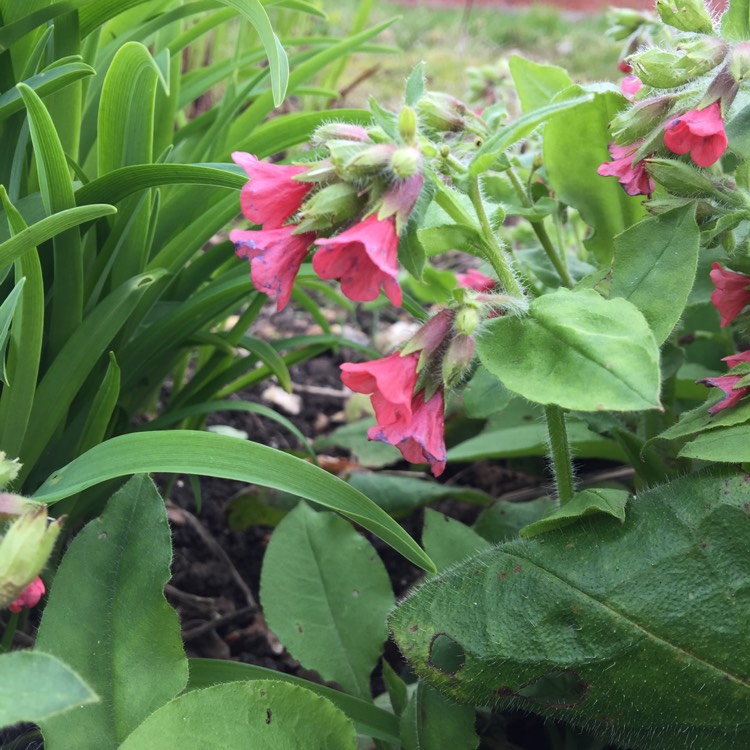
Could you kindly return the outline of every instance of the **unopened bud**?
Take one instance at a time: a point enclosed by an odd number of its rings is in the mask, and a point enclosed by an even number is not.
[[[623,109],[614,117],[611,127],[614,140],[617,144],[631,144],[641,140],[656,128],[661,128],[675,102],[675,97],[666,95],[642,100],[631,107]]]
[[[405,179],[411,177],[419,172],[421,168],[422,156],[418,149],[411,147],[404,147],[396,150],[393,154],[391,160],[391,168],[396,177],[400,179]]]
[[[452,96],[442,93],[429,93],[419,101],[417,106],[423,122],[432,129],[443,132],[456,132],[464,129],[467,108],[464,103]]]
[[[462,378],[468,370],[474,357],[475,349],[475,340],[473,336],[468,335],[458,334],[451,341],[443,358],[442,369],[442,379],[445,387],[450,388],[460,382]]]
[[[302,206],[299,212],[301,219],[296,233],[301,233],[330,228],[354,216],[360,211],[362,202],[356,187],[348,183],[339,182],[328,186],[314,193]]]
[[[691,41],[682,43],[673,51],[661,50],[654,48],[630,56],[629,61],[635,72],[644,84],[663,89],[681,86],[707,73],[721,63],[726,58],[728,47],[721,41],[712,37],[699,37]]]
[[[396,147],[391,144],[379,144],[366,146],[363,151],[358,143],[360,149],[357,153],[349,152],[352,154],[348,160],[338,162],[334,159],[339,174],[344,180],[356,179],[382,173],[390,166],[391,159]],[[346,152],[342,148],[342,154]]]
[[[742,42],[735,46],[732,52],[729,64],[729,69],[734,79],[739,83],[750,77],[750,42]]]
[[[16,459],[8,459],[3,451],[0,451],[0,488],[4,487],[11,482],[15,480],[22,466]]]
[[[706,34],[710,34],[714,31],[711,17],[702,0],[657,0],[656,9],[664,23],[683,31]]]
[[[399,115],[398,125],[399,133],[404,143],[411,145],[415,142],[417,130],[417,117],[414,109],[408,106],[404,106]]]
[[[19,495],[8,493],[0,493],[0,522],[9,521],[29,510],[35,508],[39,505]]]
[[[725,203],[738,203],[742,200],[736,191],[709,178],[705,172],[700,171],[687,162],[670,159],[650,158],[646,161],[648,172],[654,180],[664,187],[674,196],[710,198]]]
[[[465,336],[469,336],[473,334],[478,326],[480,321],[480,316],[479,311],[475,305],[465,304],[460,307],[456,315],[455,326],[457,331]]]
[[[294,177],[294,181],[315,183],[328,182],[337,178],[336,170],[331,159],[325,159],[309,166],[306,171],[299,174]]]
[[[330,140],[345,140],[363,142],[369,141],[369,135],[367,131],[364,127],[358,125],[347,123],[336,122],[324,124],[315,130],[312,140],[313,144],[324,144]]]
[[[455,309],[444,308],[426,322],[408,342],[402,347],[401,354],[405,356],[414,352],[421,352],[417,369],[418,373],[427,362],[443,345],[452,330],[455,316]]]
[[[62,519],[47,525],[47,507],[39,504],[32,510],[24,514],[12,524],[0,542],[0,608],[5,607],[19,596],[25,587],[41,572],[51,552],[61,527]]]
[[[621,41],[626,39],[632,35],[643,25],[650,22],[650,19],[642,13],[629,8],[610,8],[607,14],[607,20],[609,23],[609,27],[606,32],[607,36],[617,41]]]

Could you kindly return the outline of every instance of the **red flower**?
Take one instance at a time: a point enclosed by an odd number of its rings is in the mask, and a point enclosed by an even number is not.
[[[711,301],[716,309],[720,312],[721,317],[720,326],[724,327],[733,321],[742,311],[745,306],[750,303],[750,277],[722,268],[719,263],[713,263],[710,277],[715,287],[714,291],[711,295]]]
[[[468,288],[478,292],[486,293],[493,291],[496,284],[494,280],[483,273],[475,269],[470,269],[466,274],[460,273],[456,274],[456,278],[460,287]]]
[[[279,228],[254,231],[233,230],[230,234],[230,240],[236,244],[236,255],[249,259],[251,266],[251,280],[256,289],[269,295],[277,297],[277,311],[282,310],[289,301],[295,278],[314,238],[314,233],[294,234],[295,226],[285,226]]]
[[[256,156],[243,152],[233,152],[232,159],[247,172],[250,179],[242,188],[240,199],[242,211],[246,218],[258,225],[263,225],[268,229],[280,228],[298,210],[307,193],[311,190],[313,184],[293,180],[295,176],[306,171],[307,167],[276,165],[259,161]]]
[[[37,605],[45,592],[45,587],[43,582],[38,575],[32,582],[28,584],[17,598],[7,606],[11,612],[17,613],[25,609],[31,608]]]
[[[412,399],[412,414],[409,420],[403,419],[387,425],[379,424],[368,429],[368,438],[394,445],[410,463],[429,462],[433,476],[439,476],[444,470],[446,463],[446,451],[444,439],[444,404],[443,389],[438,389],[426,403],[423,390]]]
[[[610,142],[609,149],[613,161],[602,163],[596,172],[602,176],[616,176],[628,195],[650,195],[654,190],[654,184],[646,169],[643,161],[633,161],[633,154],[637,151],[638,143],[623,147]]]
[[[618,68],[622,73],[628,74],[632,72],[632,67],[622,58],[618,63]]]
[[[410,420],[413,393],[417,380],[417,366],[420,354],[416,352],[403,356],[398,351],[389,356],[382,359],[357,364],[345,363],[341,365],[342,382],[354,392],[371,395],[371,401],[379,424],[389,424],[403,419]]]
[[[675,119],[670,122],[664,134],[664,143],[669,150],[676,154],[685,154],[689,152],[691,157],[695,164],[701,167],[708,167],[715,163],[725,151],[728,143],[722,118],[720,105],[718,101],[701,110],[694,109]]]
[[[313,257],[313,268],[322,279],[340,279],[342,292],[350,299],[357,301],[368,301],[376,299],[380,292],[381,284],[388,299],[395,305],[402,305],[402,294],[397,279],[398,270],[397,261],[398,239],[393,221],[389,219],[381,221],[374,215],[334,237],[315,240],[315,244],[322,246]]]

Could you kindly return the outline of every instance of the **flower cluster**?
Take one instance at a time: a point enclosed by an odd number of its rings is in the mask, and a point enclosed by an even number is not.
[[[303,166],[284,166],[265,163],[250,154],[239,152],[232,153],[233,160],[245,170],[250,179],[241,192],[241,208],[245,217],[263,228],[256,230],[234,230],[229,234],[238,255],[250,261],[252,282],[256,289],[276,298],[278,311],[283,309],[289,301],[295,279],[311,248],[317,249],[312,259],[313,270],[323,279],[339,281],[344,295],[355,301],[372,301],[383,291],[394,306],[403,303],[398,278],[398,238],[422,190],[421,153],[412,143],[375,143],[367,129],[355,125],[333,124],[318,129],[316,140],[329,154],[324,160]]]

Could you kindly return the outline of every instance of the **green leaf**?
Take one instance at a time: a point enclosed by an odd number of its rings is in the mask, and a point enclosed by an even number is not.
[[[501,128],[484,143],[476,152],[469,166],[469,170],[472,175],[480,174],[490,168],[503,151],[518,141],[528,136],[538,127],[547,122],[554,116],[564,111],[583,107],[593,99],[592,94],[584,94],[574,98],[550,104],[523,115],[511,123]],[[545,126],[545,141],[547,128]]]
[[[0,305],[0,380],[6,387],[10,384],[6,376],[5,357],[6,350],[9,340],[10,328],[16,312],[16,308],[18,304],[25,281],[22,277],[16,282],[15,286]]]
[[[328,700],[301,687],[274,680],[258,680],[245,683],[235,682],[191,691],[155,711],[119,746],[119,750],[204,750],[209,747],[219,747],[223,750],[247,750],[252,747],[267,750],[286,750],[305,747],[327,750],[356,750],[356,740],[353,726],[343,713]]]
[[[383,679],[386,686],[389,699],[393,710],[396,716],[401,716],[408,705],[408,689],[406,684],[390,665],[388,661],[384,658],[382,661],[382,667]]]
[[[533,402],[544,404],[556,404],[571,410],[588,411],[608,410],[621,411],[658,408],[660,382],[658,348],[646,321],[638,309],[624,299],[605,300],[592,290],[560,290],[534,299],[525,318],[506,316],[489,321],[477,341],[477,352],[482,364],[508,388]]]
[[[620,745],[647,748],[673,748],[675,735],[694,750],[744,750],[750,741],[747,707],[750,700],[750,653],[745,646],[750,604],[747,593],[750,559],[747,532],[750,486],[745,475],[726,471],[697,474],[655,488],[631,501],[624,525],[600,515],[548,534],[544,538],[504,543],[427,582],[398,607],[391,619],[392,632],[402,652],[425,681],[459,701],[501,708],[519,708],[595,730]],[[434,645],[439,635],[452,642],[459,669],[447,670],[435,664]]]
[[[745,423],[726,427],[720,427],[707,431],[685,445],[678,454],[679,457],[691,458],[726,463],[737,463],[750,461],[750,424]]]
[[[92,401],[81,434],[75,454],[80,455],[102,441],[104,438],[111,419],[116,407],[120,392],[120,370],[113,352],[110,352],[107,369]]]
[[[479,745],[479,739],[474,728],[475,720],[475,712],[471,706],[459,705],[424,683],[419,682],[401,718],[402,750],[475,750]]]
[[[417,235],[428,256],[433,256],[449,251],[458,249],[483,257],[483,241],[479,231],[465,225],[449,224],[417,230]]]
[[[370,696],[370,675],[380,656],[387,636],[386,617],[394,602],[390,582],[384,566],[371,544],[348,523],[334,514],[313,511],[306,503],[300,503],[281,522],[274,531],[264,557],[260,594],[264,613],[269,626],[294,657],[308,668],[315,669],[327,681],[337,682],[347,691],[359,697]]]
[[[490,496],[478,489],[457,485],[445,485],[435,482],[401,474],[389,474],[381,471],[377,472],[355,471],[348,479],[349,483],[369,497],[393,517],[398,518],[408,515],[419,507],[443,499],[449,498],[475,504],[488,504],[491,500]]]
[[[463,392],[464,409],[467,416],[476,419],[483,419],[506,408],[514,395],[493,375],[484,368],[480,366],[466,385]]]
[[[97,696],[75,672],[54,656],[36,651],[16,651],[0,655],[0,727],[22,722],[38,723],[56,714],[97,701]]]
[[[425,95],[425,74],[424,69],[425,65],[423,61],[416,65],[407,79],[405,90],[405,105],[411,107],[417,106],[418,101]]]
[[[426,554],[400,526],[366,497],[336,477],[302,460],[262,445],[216,434],[187,431],[155,431],[157,432],[125,435],[103,442],[56,472],[32,496],[39,502],[52,503],[112,478],[146,472],[184,473],[218,477],[266,486],[292,493],[340,513],[377,535],[396,550],[423,569],[430,571],[435,568]]]
[[[508,64],[519,99],[524,113],[531,112],[549,104],[557,94],[574,84],[565,70],[559,67],[551,65],[540,65],[517,55],[511,55]]]
[[[608,264],[612,254],[613,237],[644,217],[646,212],[642,205],[642,196],[628,197],[617,180],[597,175],[598,166],[609,160],[608,144],[610,137],[609,124],[615,114],[625,103],[624,98],[616,92],[604,92],[558,114],[544,126],[544,162],[550,183],[558,199],[578,209],[584,221],[594,229],[594,235],[584,242],[602,264]],[[579,98],[581,88],[573,87],[565,94]]]
[[[575,523],[580,518],[594,514],[603,514],[612,516],[622,522],[625,520],[625,506],[630,496],[629,492],[622,490],[602,488],[584,490],[575,494],[573,498],[562,507],[558,507],[542,518],[523,528],[520,533],[521,537],[527,538]]]
[[[612,269],[611,296],[626,298],[641,311],[649,324],[659,345],[665,341],[682,315],[695,279],[700,243],[700,233],[694,218],[695,207],[692,203],[641,221],[617,236],[614,241],[614,259]]]
[[[722,410],[713,416],[707,410],[724,398],[724,394],[716,392],[715,397],[695,409],[681,414],[678,422],[660,434],[654,439],[673,440],[690,436],[710,430],[741,425],[750,420],[750,401],[744,400],[734,407]]]
[[[0,243],[0,268],[18,259],[25,253],[68,229],[104,216],[116,213],[116,209],[110,205],[95,204],[94,205],[78,207],[65,210],[44,218],[16,234],[4,242]]]
[[[463,560],[479,551],[490,548],[490,544],[474,530],[458,521],[443,514],[428,508],[425,512],[422,542],[425,549],[437,567],[438,573]]]
[[[297,685],[328,699],[352,721],[358,734],[388,741],[394,744],[398,739],[398,724],[393,714],[374,706],[371,702],[354,697],[340,691],[284,673],[253,665],[231,661],[193,658],[189,660],[190,674],[188,690],[214,685],[219,682],[261,680],[272,680]]]
[[[495,543],[507,541],[518,537],[522,528],[537,521],[557,507],[556,501],[549,497],[545,496],[528,501],[520,501],[500,500],[482,512],[474,526],[474,530],[490,542]]]
[[[394,446],[378,441],[372,441],[367,438],[367,430],[375,424],[374,420],[369,418],[341,426],[329,434],[318,437],[314,440],[313,445],[318,452],[335,447],[341,447],[349,450],[362,466],[368,468],[380,468],[391,465],[402,460],[402,456]]]
[[[171,575],[171,536],[164,504],[149,477],[136,476],[111,498],[103,515],[89,523],[71,544],[57,572],[38,633],[37,647],[69,664],[96,690],[102,702],[40,722],[47,748],[115,748],[152,712],[176,695],[187,682],[187,665],[181,641],[178,617],[165,600],[162,589]]]
[[[730,0],[728,9],[724,13],[721,18],[721,32],[724,37],[731,41],[742,41],[750,39],[750,2],[747,0]]]

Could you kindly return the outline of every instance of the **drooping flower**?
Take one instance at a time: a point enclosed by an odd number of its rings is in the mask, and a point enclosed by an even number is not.
[[[413,399],[411,416],[410,420],[402,419],[386,425],[378,424],[368,429],[368,438],[394,445],[410,463],[429,462],[433,476],[439,476],[444,470],[446,463],[446,450],[444,438],[444,402],[443,389],[439,388],[426,402],[424,391],[420,391]]]
[[[45,592],[45,587],[41,578],[38,576],[27,585],[18,597],[8,605],[8,609],[12,612],[17,613],[25,609],[31,608],[37,605]]]
[[[340,366],[342,382],[354,392],[370,395],[372,404],[379,424],[388,424],[398,421],[411,419],[413,392],[417,382],[417,367],[420,355],[416,352],[404,355],[397,351],[385,358],[363,363],[345,363]]]
[[[270,164],[258,160],[256,156],[243,152],[233,152],[232,159],[247,172],[250,179],[242,188],[240,199],[243,215],[254,223],[269,229],[279,228],[297,211],[306,195],[313,187],[311,183],[294,180],[294,177],[306,171],[306,167]]]
[[[637,76],[633,75],[629,75],[622,79],[620,86],[623,94],[627,99],[632,101],[637,93],[638,93],[643,86],[643,84]]]
[[[397,280],[398,272],[397,258],[398,240],[393,219],[379,220],[374,214],[335,237],[314,240],[320,248],[313,257],[313,268],[322,279],[340,279],[342,292],[350,299],[357,301],[370,301],[376,299],[382,287],[389,300],[395,305],[400,306],[402,302],[402,293]]]
[[[713,263],[710,278],[716,288],[711,295],[711,301],[721,316],[720,326],[724,327],[733,321],[742,311],[746,305],[750,304],[750,277],[743,274],[734,272],[724,268],[718,263]]]
[[[455,275],[459,286],[473,290],[482,293],[492,292],[496,284],[495,280],[476,269],[471,268],[465,273],[459,273]]]
[[[295,226],[285,226],[280,228],[247,231],[235,230],[230,233],[230,239],[236,246],[236,255],[249,259],[251,266],[251,280],[257,290],[277,298],[277,311],[282,310],[289,301],[295,278],[314,238],[314,233],[293,234]]]
[[[716,101],[707,107],[700,110],[694,109],[672,120],[666,128],[664,136],[664,142],[667,148],[672,152],[680,155],[689,153],[695,164],[701,167],[708,167],[718,161],[725,151],[728,143],[721,112],[720,102]]]
[[[602,176],[616,176],[628,195],[651,195],[654,190],[654,183],[647,171],[643,160],[635,161],[633,157],[640,144],[636,143],[629,146],[619,146],[610,142],[609,149],[613,161],[602,163],[596,172]]]
[[[743,374],[728,374],[728,375],[704,379],[699,382],[719,388],[724,391],[726,397],[714,405],[708,410],[710,414],[714,414],[727,408],[732,408],[750,392],[750,386],[735,387],[746,376]],[[723,358],[722,361],[726,362],[728,367],[731,369],[741,364],[750,362],[750,350],[731,355]]]

